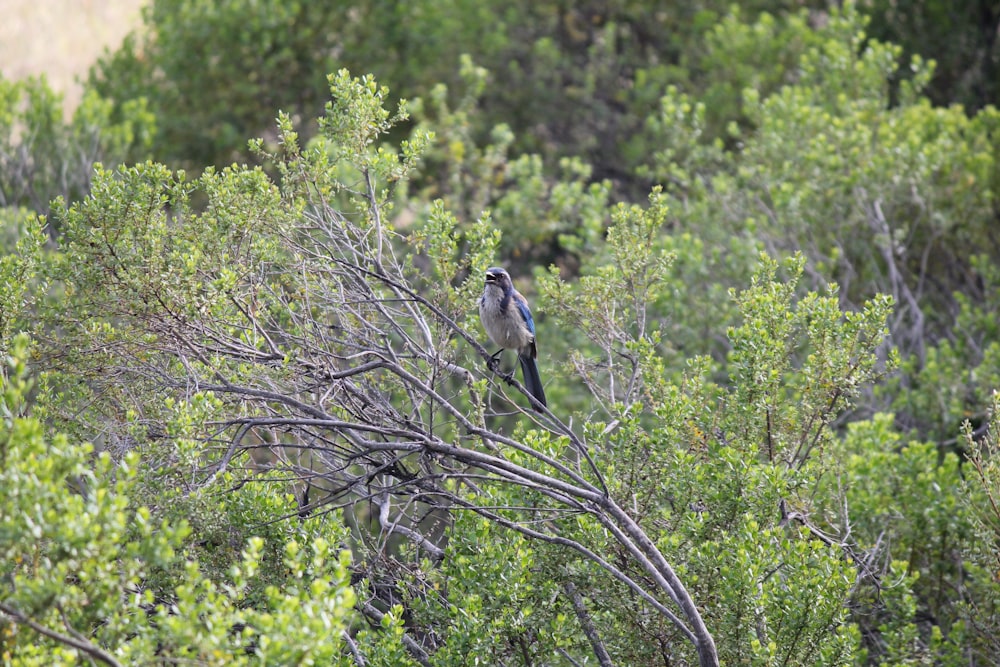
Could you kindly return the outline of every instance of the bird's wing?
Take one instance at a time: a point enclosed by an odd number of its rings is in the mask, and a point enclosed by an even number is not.
[[[526,299],[520,293],[514,293],[514,300],[518,310],[528,329],[533,336],[535,333],[535,327],[532,315]]]

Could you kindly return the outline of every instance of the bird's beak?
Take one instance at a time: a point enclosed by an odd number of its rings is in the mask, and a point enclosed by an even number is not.
[[[488,285],[490,283],[494,283],[498,280],[496,275],[491,273],[487,273],[485,277],[485,281]]]

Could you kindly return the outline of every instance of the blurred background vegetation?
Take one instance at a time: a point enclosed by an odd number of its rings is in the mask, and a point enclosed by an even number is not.
[[[657,442],[670,470],[697,469],[697,475],[625,484],[681,498],[695,486],[717,501],[712,527],[663,518],[665,548],[691,572],[733,664],[992,664],[1000,660],[1000,518],[995,435],[989,430],[1000,373],[1000,7],[996,0],[769,0],[676,2],[507,0],[300,2],[292,0],[151,0],[138,12],[138,3],[13,3],[0,35],[0,217],[6,289],[0,302],[1,349],[27,354],[11,337],[24,329],[43,339],[60,325],[41,316],[53,302],[73,300],[73,275],[35,269],[94,230],[137,225],[107,185],[84,207],[99,163],[108,169],[152,160],[184,175],[165,179],[172,195],[230,165],[259,166],[276,181],[288,175],[277,158],[290,136],[275,123],[280,111],[306,147],[337,154],[319,121],[337,109],[328,75],[341,69],[374,74],[410,111],[381,138],[387,151],[433,132],[413,170],[386,200],[392,227],[412,244],[442,232],[457,240],[476,238],[483,220],[501,232],[493,262],[507,266],[536,309],[551,402],[582,422],[626,423]],[[892,298],[885,339],[873,354],[884,373],[862,386],[843,376],[834,396],[853,396],[831,415],[820,468],[792,482],[803,512],[851,547],[849,562],[801,552],[777,539],[789,522],[764,490],[746,507],[731,499],[727,474],[743,469],[748,489],[770,488],[756,451],[739,460],[696,461],[702,443],[754,428],[739,406],[757,406],[750,387],[776,382],[766,413],[781,409],[787,433],[811,429],[802,400],[822,381],[836,328],[805,307],[816,294],[829,295],[849,323],[881,294]],[[808,631],[838,637],[810,652],[762,644],[750,621],[734,617],[741,595],[709,584],[720,571],[753,571],[753,564],[715,561],[754,543],[780,562],[821,563],[801,577],[800,604],[815,590],[834,600]],[[589,328],[605,314],[600,308],[636,288],[629,261],[648,252],[670,259],[636,302],[617,311],[627,320],[608,349],[650,342],[659,379],[688,391],[696,368],[711,386],[696,406],[664,418],[670,391],[648,380],[642,424],[618,394],[593,391],[609,371],[599,359],[605,335]],[[47,426],[83,440],[107,439],[108,414],[88,391],[110,384],[102,361],[50,348],[41,365],[93,382],[49,397]],[[210,575],[229,576],[215,560],[234,560],[233,536],[249,537],[243,514],[275,510],[282,498],[238,496],[223,514],[186,495],[170,517],[188,512],[196,538],[170,531],[172,545],[190,543]],[[790,290],[780,312],[793,329],[772,340],[760,333],[775,323],[735,297],[762,275],[762,252],[782,262],[767,275]],[[510,645],[492,649],[512,664],[531,664],[523,655],[551,655],[533,621],[507,619]],[[495,530],[463,520],[462,557],[487,561]],[[672,664],[617,625],[621,664]],[[413,253],[414,283],[435,297],[440,268],[426,252]],[[415,607],[406,623],[444,634],[458,622]],[[655,217],[655,232],[644,240],[617,237],[639,210]],[[619,472],[644,457],[638,436],[620,444]],[[579,584],[589,599],[625,616],[612,591]],[[98,11],[100,31],[83,32],[70,12],[85,5]],[[758,376],[748,358],[757,346],[782,350]],[[795,608],[795,594],[774,594],[771,618]],[[266,546],[277,554],[292,529],[273,527]],[[158,506],[152,486],[135,485],[129,496]],[[487,583],[450,571],[455,590]],[[205,207],[212,195],[192,186],[190,207]],[[515,575],[527,582],[537,573],[526,555]],[[350,579],[339,569],[330,576],[346,597]],[[403,626],[387,623],[384,656],[399,648],[386,639]],[[43,25],[27,18],[44,8],[56,19]],[[455,288],[470,276],[458,270],[447,276]],[[443,209],[454,217],[455,229],[440,227]],[[639,320],[655,333],[631,338]],[[833,592],[822,585],[855,576]],[[171,561],[156,576],[181,568]]]

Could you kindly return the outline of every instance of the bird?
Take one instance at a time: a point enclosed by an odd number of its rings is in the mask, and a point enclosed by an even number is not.
[[[495,359],[504,349],[515,349],[517,353],[527,391],[543,406],[547,404],[536,362],[537,353],[534,321],[526,299],[513,286],[509,273],[503,268],[493,267],[486,270],[484,290],[479,302],[479,313],[482,324],[489,338],[501,348],[493,355]],[[536,411],[542,411],[533,405]]]

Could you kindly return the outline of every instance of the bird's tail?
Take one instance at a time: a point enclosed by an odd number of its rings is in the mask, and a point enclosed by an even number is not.
[[[544,406],[547,405],[543,388],[535,359],[527,355],[518,355],[524,379],[524,383],[527,390],[536,400]]]

